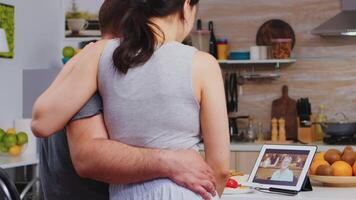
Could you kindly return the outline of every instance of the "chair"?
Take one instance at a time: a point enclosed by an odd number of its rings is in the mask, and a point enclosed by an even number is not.
[[[20,200],[20,197],[18,192],[16,188],[14,183],[10,180],[10,178],[7,173],[6,173],[4,169],[0,168],[0,188],[1,192],[5,195],[6,199],[11,200]]]
[[[16,119],[14,125],[15,123],[15,129],[18,131],[25,131],[28,135],[28,145],[26,151],[22,154],[29,156],[31,156],[36,155],[37,159],[38,157],[39,151],[38,153],[37,139],[32,132],[31,127],[31,119]],[[31,192],[36,196],[40,196],[40,180],[38,176],[38,167],[39,166],[35,165],[30,167],[34,167],[34,171],[33,178],[27,185],[23,190],[20,195],[20,199],[25,199],[25,196],[29,194],[32,188],[33,189],[35,190]],[[25,169],[25,171],[27,167],[26,165]]]

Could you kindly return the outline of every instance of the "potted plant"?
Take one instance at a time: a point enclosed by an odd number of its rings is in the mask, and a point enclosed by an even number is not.
[[[86,21],[86,17],[85,13],[79,11],[76,1],[77,0],[72,0],[71,9],[66,13],[66,17],[68,28],[72,33],[73,35],[77,35],[79,34],[81,30],[85,30],[88,26],[89,24],[87,20]]]

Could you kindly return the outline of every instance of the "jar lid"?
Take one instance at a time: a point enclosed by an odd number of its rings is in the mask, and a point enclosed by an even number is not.
[[[226,38],[218,38],[217,41],[218,44],[227,44],[228,43],[228,39]]]
[[[271,42],[277,43],[292,42],[292,39],[290,38],[273,38],[275,39],[271,39]]]

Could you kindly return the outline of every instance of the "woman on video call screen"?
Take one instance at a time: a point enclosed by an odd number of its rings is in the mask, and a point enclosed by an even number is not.
[[[291,150],[287,151],[283,150],[271,149],[266,151],[262,159],[253,182],[267,184],[281,185],[292,186],[296,186],[299,177],[302,171],[308,155],[309,151],[299,150]]]

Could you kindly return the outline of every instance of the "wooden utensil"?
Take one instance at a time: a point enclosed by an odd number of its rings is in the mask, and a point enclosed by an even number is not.
[[[272,103],[271,118],[275,118],[278,119],[283,118],[287,121],[285,122],[286,136],[287,140],[297,140],[297,104],[295,100],[289,97],[288,92],[288,86],[284,85],[282,88],[282,97],[279,98],[273,101]]]

